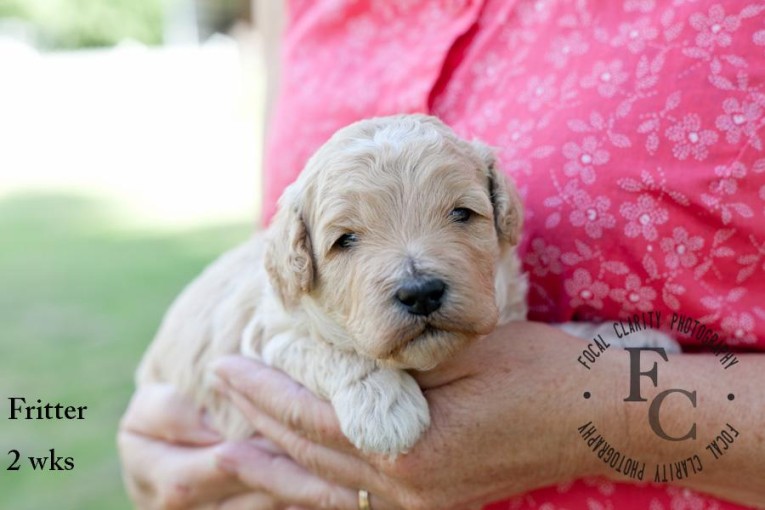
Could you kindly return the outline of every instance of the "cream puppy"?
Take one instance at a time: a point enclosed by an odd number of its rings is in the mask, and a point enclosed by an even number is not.
[[[230,437],[242,437],[255,432],[233,406],[210,389],[209,363],[222,355],[240,352],[281,369],[333,405],[344,433],[360,450],[394,455],[409,450],[429,425],[428,403],[407,369],[431,370],[474,339],[491,332],[498,324],[525,319],[527,282],[515,250],[522,224],[522,208],[514,187],[498,171],[493,153],[482,144],[463,140],[436,118],[420,115],[405,115],[363,120],[340,130],[310,159],[300,177],[285,191],[270,229],[219,259],[186,289],[171,308],[138,371],[138,384],[169,381],[209,411],[216,425]],[[587,338],[598,326],[580,324],[575,333]]]

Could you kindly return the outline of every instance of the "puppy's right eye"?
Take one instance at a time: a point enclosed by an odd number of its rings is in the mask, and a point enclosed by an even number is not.
[[[358,236],[353,233],[347,233],[342,235],[337,239],[333,245],[333,248],[338,249],[347,249],[353,246],[358,240]]]
[[[449,215],[452,221],[459,223],[466,223],[470,220],[474,213],[473,211],[467,208],[459,207],[452,210]]]

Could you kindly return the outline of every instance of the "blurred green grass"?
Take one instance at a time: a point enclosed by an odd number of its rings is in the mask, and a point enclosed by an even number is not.
[[[228,225],[176,232],[140,231],[119,226],[117,211],[109,204],[78,195],[16,195],[0,200],[0,399],[0,508],[18,510],[58,509],[63,510],[130,509],[122,487],[114,440],[117,424],[133,389],[132,375],[143,351],[151,339],[166,308],[185,285],[221,252],[243,240],[251,230],[250,224]],[[8,421],[9,396],[24,396],[30,404],[39,398],[46,402],[88,406],[85,421]],[[73,456],[76,467],[71,471],[35,472],[25,463],[18,472],[5,471],[11,461],[8,450],[17,448],[23,456],[45,456],[52,447],[58,456]]]
[[[42,45],[48,48],[74,48],[111,46],[126,38],[131,38],[146,44],[158,44],[162,42],[163,19],[165,6],[174,0],[0,0],[0,18],[14,18],[28,22],[34,27]]]

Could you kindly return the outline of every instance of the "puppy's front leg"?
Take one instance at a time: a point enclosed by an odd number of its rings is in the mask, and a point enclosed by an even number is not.
[[[264,362],[282,370],[318,395],[330,401],[336,411],[342,431],[356,447],[363,451],[394,455],[405,452],[412,447],[429,425],[430,419],[428,405],[419,387],[411,375],[403,371],[379,366],[375,361],[364,358],[352,352],[343,352],[307,335],[300,335],[293,332],[284,332],[273,337],[264,347],[261,355]]]
[[[401,370],[380,367],[376,367],[363,377],[339,388],[331,398],[345,435],[362,451],[382,453],[393,456],[408,451],[426,430],[430,423],[429,408],[421,390],[411,375]]]

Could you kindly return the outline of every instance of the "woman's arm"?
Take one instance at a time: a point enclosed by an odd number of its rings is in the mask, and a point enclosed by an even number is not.
[[[469,508],[548,485],[585,476],[600,475],[623,479],[598,456],[600,444],[588,441],[599,433],[623,454],[644,462],[643,481],[653,481],[655,466],[680,460],[690,452],[706,453],[706,438],[729,421],[740,433],[734,444],[719,461],[704,460],[703,472],[678,483],[736,501],[763,505],[765,488],[754,481],[765,478],[765,449],[758,429],[763,419],[753,410],[765,408],[765,397],[745,388],[762,387],[765,377],[760,356],[740,358],[741,371],[724,374],[730,385],[721,387],[723,369],[715,365],[714,356],[678,355],[658,367],[658,390],[642,376],[643,403],[624,402],[630,390],[629,353],[607,348],[587,370],[578,360],[589,343],[572,338],[556,328],[534,322],[512,323],[473,345],[454,360],[434,371],[418,375],[432,412],[432,426],[411,452],[394,460],[360,454],[341,436],[331,405],[321,401],[277,371],[243,358],[228,358],[218,367],[231,397],[244,410],[259,431],[287,451],[292,459],[332,483],[324,497],[336,504],[335,508],[354,508],[353,496],[360,487],[373,494],[373,508]],[[698,417],[675,392],[666,398],[658,416],[669,435],[678,435],[689,420],[696,419],[698,438],[694,446],[680,442],[654,439],[646,416],[652,398],[665,388],[689,388],[696,384]],[[253,468],[235,455],[225,460],[244,480]],[[643,353],[643,371],[650,369],[658,353]],[[579,430],[588,422],[597,430],[584,438],[589,429]],[[722,398],[710,397],[712,389],[723,391]],[[728,393],[736,394],[733,404],[727,398]]]
[[[630,353],[616,352],[603,360],[608,362],[621,387],[612,403],[624,410],[616,416],[603,419],[603,430],[626,453],[633,453],[646,463],[644,481],[676,484],[744,504],[765,508],[765,428],[765,356],[757,354],[737,355],[726,359],[724,354],[674,355],[665,360],[657,353],[646,351],[641,353],[640,370],[630,367]],[[590,455],[599,466],[598,473],[615,481],[631,480],[609,466],[588,449]],[[630,395],[630,389],[624,381],[639,377],[640,396],[646,402],[624,402]],[[631,372],[649,372],[656,366],[657,386],[647,375],[633,376]],[[621,429],[629,432],[621,436],[619,420],[626,420]]]

